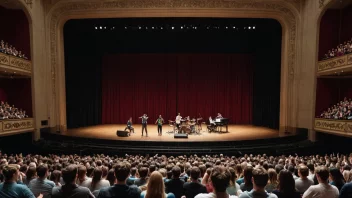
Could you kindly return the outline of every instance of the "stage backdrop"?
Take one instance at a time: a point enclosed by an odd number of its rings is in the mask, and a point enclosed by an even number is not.
[[[219,111],[225,117],[230,119],[230,123],[237,124],[252,124],[252,103],[253,71],[252,56],[247,54],[117,54],[113,55],[104,55],[102,62],[102,124],[126,123],[128,118],[132,117],[135,123],[140,123],[138,117],[145,113],[149,115],[149,123],[154,123],[158,115],[162,115],[165,120],[174,120],[177,113],[180,112],[182,116],[198,117],[200,115],[207,120],[209,116],[215,116]]]

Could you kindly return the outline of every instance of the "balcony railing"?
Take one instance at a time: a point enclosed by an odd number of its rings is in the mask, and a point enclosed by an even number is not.
[[[25,119],[16,119],[0,120],[0,136],[5,135],[14,134],[24,132],[33,131],[34,129],[34,123],[33,118],[27,118]]]
[[[339,72],[342,70],[348,70],[352,69],[352,54],[348,54],[346,55],[337,57],[321,61],[318,62],[318,74],[322,75],[327,74],[332,74],[335,72]]]
[[[315,124],[314,128],[316,131],[320,131],[335,134],[337,135],[352,136],[352,120],[340,120],[326,119],[322,119],[316,118],[315,120]]]
[[[2,53],[0,51],[0,69],[3,70],[11,72],[16,72],[20,74],[29,75],[31,75],[32,69],[32,65],[31,61],[20,58]]]

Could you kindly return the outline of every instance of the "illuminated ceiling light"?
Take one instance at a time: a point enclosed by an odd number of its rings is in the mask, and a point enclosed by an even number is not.
[[[102,29],[102,26],[100,26],[100,29]]]
[[[257,27],[253,26],[253,30],[254,29]]]
[[[183,26],[181,26],[181,29],[183,29]]]
[[[173,30],[174,28],[175,27],[170,28]]]
[[[95,27],[96,30],[99,28]]]
[[[233,30],[234,29],[237,27],[233,26]]]
[[[251,29],[250,25],[248,28]]]

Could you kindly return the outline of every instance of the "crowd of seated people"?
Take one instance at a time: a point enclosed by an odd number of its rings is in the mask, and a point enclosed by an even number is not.
[[[346,198],[351,196],[352,190],[352,173],[351,169],[352,155],[344,155],[284,156],[246,155],[239,157],[222,155],[202,156],[193,155],[189,156],[156,156],[126,155],[124,157],[100,155],[87,156],[71,155],[8,155],[0,153],[0,198],[32,198],[36,197],[71,198],[79,198],[83,197],[92,198],[115,198],[119,197],[128,198],[221,198],[300,198]]]
[[[323,60],[324,60],[336,57],[345,55],[346,54],[352,53],[352,37],[351,40],[347,41],[346,41],[342,44],[338,45],[337,47],[330,50],[324,56]]]
[[[10,105],[6,102],[1,101],[0,104],[0,120],[3,119],[21,119],[29,117],[26,115],[26,111],[24,111],[21,109],[15,108],[14,105]]]
[[[319,117],[321,118],[328,119],[334,119],[351,120],[352,118],[352,111],[351,113],[352,105],[352,100],[345,97],[343,101],[341,101],[335,105],[334,105],[326,110],[327,111],[322,112]]]
[[[28,59],[25,54],[24,54],[20,51],[16,50],[16,48],[11,45],[10,46],[7,42],[5,43],[2,39],[0,42],[0,52],[10,55],[25,59]]]

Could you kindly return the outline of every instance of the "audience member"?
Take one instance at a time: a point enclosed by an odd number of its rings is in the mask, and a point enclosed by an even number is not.
[[[0,104],[0,120],[3,119],[20,119],[27,118],[26,111],[24,111],[21,109],[15,108],[14,105],[11,106],[6,102],[1,101]]]
[[[332,106],[325,111],[322,112],[319,117],[321,118],[328,119],[334,119],[351,120],[352,118],[352,100],[345,97],[343,100],[343,101],[338,102],[337,104]]]
[[[316,177],[319,183],[318,185],[313,185],[309,187],[303,195],[302,197],[305,198],[336,198],[339,196],[339,192],[337,188],[336,187],[331,185],[328,183],[329,173],[328,168],[324,166],[320,166],[315,169]]]
[[[339,169],[335,168],[330,168],[329,173],[330,184],[336,186],[339,191],[345,183],[345,181],[342,174]]]
[[[295,180],[295,186],[298,192],[302,194],[312,185],[314,185],[314,181],[308,178],[309,172],[308,166],[302,165],[300,167],[299,165],[298,172],[299,178]]]
[[[0,42],[0,52],[3,53],[14,56],[21,58],[28,59],[25,55],[24,53],[23,55],[21,51],[17,51],[15,47],[13,47],[7,43],[5,43],[2,39]]]
[[[184,191],[183,195],[187,196],[185,197],[188,198],[193,198],[197,195],[201,193],[207,193],[207,191],[206,187],[199,182],[199,180],[198,180],[201,174],[200,169],[197,167],[193,167],[191,168],[190,177],[191,181],[189,182],[184,183],[183,187]],[[236,192],[237,194],[237,191]]]
[[[50,198],[52,193],[52,189],[56,186],[54,182],[47,179],[49,174],[49,171],[47,165],[39,165],[37,168],[37,172],[38,178],[31,180],[28,186],[35,196],[40,196],[38,195],[43,194],[43,197],[46,198]]]
[[[181,197],[183,194],[183,189],[184,181],[180,179],[181,171],[180,167],[178,166],[174,166],[172,169],[172,179],[166,182],[165,184],[166,188],[166,192],[168,193],[172,193],[174,194],[176,198],[181,198]]]
[[[278,198],[299,198],[301,197],[300,193],[296,191],[295,185],[295,181],[290,171],[286,170],[282,170],[279,174],[279,181],[278,188],[272,192],[277,195]]]
[[[149,178],[147,186],[147,190],[142,192],[140,197],[143,198],[175,198],[174,194],[170,193],[166,194],[165,191],[165,187],[164,183],[163,178],[160,172],[156,171],[153,171]]]

